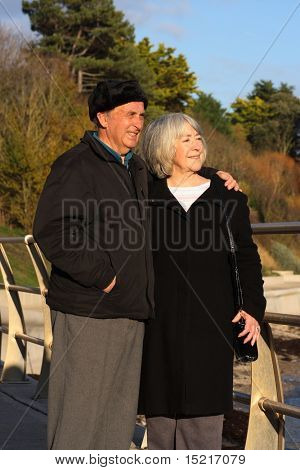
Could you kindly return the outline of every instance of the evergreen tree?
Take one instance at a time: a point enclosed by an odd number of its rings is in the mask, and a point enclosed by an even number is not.
[[[278,87],[278,92],[285,93],[292,95],[294,94],[294,91],[295,87],[293,86],[291,86],[284,82],[281,82],[279,88]]]
[[[266,102],[268,102],[271,98],[277,91],[277,90],[274,86],[273,82],[270,80],[260,80],[254,84],[253,91],[246,97],[250,100],[256,97],[257,97]]]
[[[84,2],[80,0],[22,0],[23,12],[29,15],[32,30],[40,34],[36,46],[41,52],[55,56],[61,56],[68,62],[73,74],[78,70],[100,74],[104,78],[135,79],[139,80],[149,97],[150,104],[147,115],[153,118],[166,111],[183,111],[193,100],[192,95],[195,90],[196,80],[195,74],[191,72],[183,54],[175,55],[175,49],[167,47],[161,43],[155,51],[147,38],[143,39],[139,44],[135,44],[134,27],[124,17],[123,12],[117,11],[112,0],[89,0]]]
[[[210,123],[213,128],[224,134],[230,135],[231,131],[231,123],[227,115],[226,109],[222,107],[221,103],[212,96],[212,94],[207,94],[202,91],[197,92],[198,98],[195,102],[191,109],[195,117],[199,118],[200,122],[204,119]]]
[[[268,120],[271,116],[271,112],[269,104],[259,97],[257,96],[252,97],[254,98],[248,99],[237,98],[235,102],[231,106],[233,110],[231,114],[231,120],[233,124],[241,124],[244,128],[248,136],[251,135],[252,131],[255,126],[259,125]]]
[[[31,1],[23,0],[22,5],[24,13],[28,14],[31,22],[31,29],[39,33],[38,46],[41,51],[56,55],[63,55],[74,69],[82,68],[86,71],[99,72],[105,77],[109,74],[115,54],[121,51],[126,57],[131,49],[127,47],[134,45],[134,27],[125,19],[122,12],[116,10],[112,0],[90,0],[86,1],[78,0],[35,0]],[[119,70],[115,70],[115,76],[122,75]]]
[[[242,125],[248,140],[251,144],[254,151],[259,152],[266,150],[270,150],[288,154],[293,147],[295,124],[300,115],[300,99],[293,94],[294,87],[282,82],[276,89],[271,81],[262,80],[255,83],[253,91],[248,95],[247,99],[238,98],[231,106],[233,110],[231,117],[232,123]]]
[[[250,141],[254,150],[262,150],[271,149],[271,150],[283,153],[288,154],[293,147],[295,123],[298,117],[300,117],[300,100],[289,91],[285,92],[279,91],[270,99],[269,105],[270,115],[270,119],[267,119],[260,123],[260,125],[254,127],[250,136]]]
[[[152,91],[152,97],[153,103],[158,111],[165,112],[181,112],[185,110],[187,106],[192,104],[193,100],[192,94],[196,91],[196,75],[190,71],[185,57],[181,54],[175,55],[175,48],[167,47],[162,43],[159,44],[157,49],[153,51],[153,46],[148,38],[144,38],[137,46],[141,58],[143,58],[150,70],[154,74],[155,82],[155,87]]]

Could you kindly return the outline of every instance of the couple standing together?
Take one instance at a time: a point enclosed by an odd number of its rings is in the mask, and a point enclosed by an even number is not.
[[[145,130],[141,144],[141,158],[134,153],[144,122],[144,113],[149,101],[137,81],[105,80],[98,84],[89,98],[89,114],[98,131],[86,132],[78,145],[67,151],[54,162],[39,201],[33,228],[34,238],[52,266],[47,302],[52,312],[53,342],[49,389],[48,418],[48,448],[56,449],[128,449],[133,435],[137,412],[147,415],[148,449],[220,449],[224,414],[232,409],[233,367],[232,323],[244,316],[246,323],[242,336],[253,344],[258,338],[265,307],[260,259],[252,239],[246,196],[240,192],[234,180],[228,174],[203,166],[206,155],[206,144],[198,123],[189,116],[179,113],[167,114],[152,122]],[[235,312],[228,243],[225,226],[228,216],[237,249],[237,259],[243,292],[243,311]]]

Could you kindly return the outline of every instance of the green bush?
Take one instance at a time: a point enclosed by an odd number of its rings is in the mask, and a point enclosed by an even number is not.
[[[292,270],[296,274],[300,274],[300,259],[285,245],[279,242],[275,241],[272,243],[271,254],[279,264],[282,269],[287,270]]]

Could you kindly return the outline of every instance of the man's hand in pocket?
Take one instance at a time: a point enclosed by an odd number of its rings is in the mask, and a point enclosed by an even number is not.
[[[103,290],[105,293],[109,293],[114,287],[116,283],[116,276],[115,276],[111,283],[104,289]]]

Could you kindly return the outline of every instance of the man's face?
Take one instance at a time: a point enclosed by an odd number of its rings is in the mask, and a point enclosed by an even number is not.
[[[99,131],[99,137],[107,144],[121,155],[125,154],[136,146],[144,123],[144,115],[145,111],[143,102],[131,102],[123,105],[119,106],[108,112],[102,113],[98,113],[97,118],[98,116],[99,121],[103,127]]]

